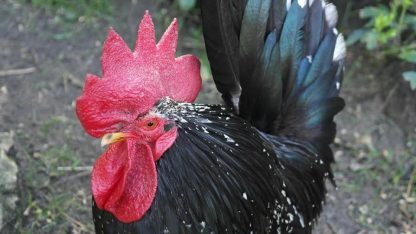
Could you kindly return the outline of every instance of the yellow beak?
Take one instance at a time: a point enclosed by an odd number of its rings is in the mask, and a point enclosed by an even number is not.
[[[121,141],[125,140],[126,136],[127,135],[121,132],[116,132],[118,133],[111,133],[105,134],[102,138],[101,143],[101,147],[103,147],[110,144]]]

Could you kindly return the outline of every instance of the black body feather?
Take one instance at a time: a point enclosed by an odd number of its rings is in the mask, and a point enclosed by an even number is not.
[[[179,132],[176,142],[157,163],[158,185],[156,197],[150,209],[140,221],[127,224],[117,221],[113,215],[94,206],[93,211],[95,225],[97,233],[171,233],[254,233],[286,233],[293,231],[310,232],[312,219],[320,212],[323,189],[322,179],[328,172],[328,167],[318,162],[317,153],[312,146],[307,143],[263,134],[239,117],[233,114],[230,109],[219,105],[201,105],[178,103],[165,99],[153,111],[167,116],[176,121]],[[292,169],[293,165],[287,155],[309,157],[309,161],[299,161],[310,169],[306,172]],[[307,197],[299,177],[303,179],[317,180],[317,184],[311,184],[309,189],[316,192],[311,197]],[[301,206],[306,202],[316,204],[315,208]]]
[[[335,137],[336,127],[333,118],[344,106],[344,100],[338,96],[341,87],[345,49],[342,38],[334,29],[336,16],[333,8],[318,1],[292,1],[288,10],[288,0],[201,0],[205,43],[215,83],[227,106],[177,103],[167,99],[162,100],[152,111],[163,115],[175,121],[178,127],[178,136],[174,144],[157,163],[158,185],[156,196],[151,208],[141,220],[127,224],[118,221],[109,213],[93,207],[94,220],[97,233],[291,233],[310,233],[324,203],[326,190],[325,181],[332,178],[330,164],[334,161],[330,145]]]

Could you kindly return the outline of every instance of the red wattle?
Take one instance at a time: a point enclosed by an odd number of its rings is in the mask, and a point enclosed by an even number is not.
[[[157,184],[157,174],[152,152],[149,146],[138,143],[132,139],[110,145],[106,152],[103,153],[95,163],[92,174],[92,190],[95,201],[98,207],[111,213],[120,221],[127,223],[139,220],[146,212],[150,207],[155,197]]]

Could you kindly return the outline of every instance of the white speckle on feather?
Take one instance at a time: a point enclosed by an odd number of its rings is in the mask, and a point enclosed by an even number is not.
[[[288,212],[289,221],[288,219],[289,223],[293,222],[294,216],[293,218],[293,214],[289,213]]]
[[[298,3],[301,8],[304,8],[307,2],[307,0],[298,0]]]
[[[233,106],[235,109],[236,113],[239,113],[239,101],[241,93],[241,88],[240,86],[239,91],[236,92],[231,94],[232,96],[231,100],[233,104]]]
[[[233,142],[231,143],[235,142],[232,138],[225,134],[224,135],[224,136],[227,142]]]
[[[309,6],[313,6],[312,5],[314,2],[314,0],[309,0]]]
[[[327,23],[329,29],[335,27],[338,20],[338,14],[336,8],[333,4],[326,4],[324,7],[325,15],[325,19]]]
[[[204,124],[208,123],[212,123],[212,121],[209,121],[211,120],[204,118],[203,118],[199,119],[200,124],[201,123],[206,123]]]
[[[306,56],[307,59],[309,63],[312,63],[312,55],[310,55]]]
[[[246,200],[248,200],[247,195],[245,192],[242,194],[242,197]]]
[[[335,48],[333,57],[333,61],[339,61],[345,58],[346,56],[346,46],[344,36],[341,34],[339,34],[337,38]]]
[[[338,35],[338,30],[335,28],[333,28],[333,33],[336,35]]]
[[[323,160],[319,160],[319,162],[321,165],[324,164]]]
[[[289,11],[291,4],[292,0],[287,0],[286,3],[286,7],[287,11]]]
[[[168,234],[166,233],[170,233],[167,227],[166,226],[163,232],[163,233]]]
[[[339,90],[340,88],[340,82],[336,82],[336,89]]]

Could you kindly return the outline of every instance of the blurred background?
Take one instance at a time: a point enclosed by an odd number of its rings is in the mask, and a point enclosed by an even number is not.
[[[158,38],[174,17],[178,17],[180,28],[179,48],[177,54],[192,53],[201,58],[204,86],[198,102],[215,103],[220,101],[210,77],[209,67],[204,49],[198,5],[197,0],[132,0],[128,1],[104,0],[1,0],[0,9],[0,233],[93,233],[91,211],[90,174],[91,166],[102,151],[97,140],[85,135],[74,113],[74,101],[81,92],[85,73],[101,74],[100,65],[101,48],[109,26],[113,26],[132,47],[138,23],[146,9],[150,10],[156,25]],[[342,95],[348,104],[345,109],[338,117],[338,134],[333,148],[337,162],[334,167],[338,189],[330,188],[326,206],[314,233],[416,233],[416,2],[412,0],[336,0],[339,11],[339,29],[346,36],[348,44],[348,58]]]

